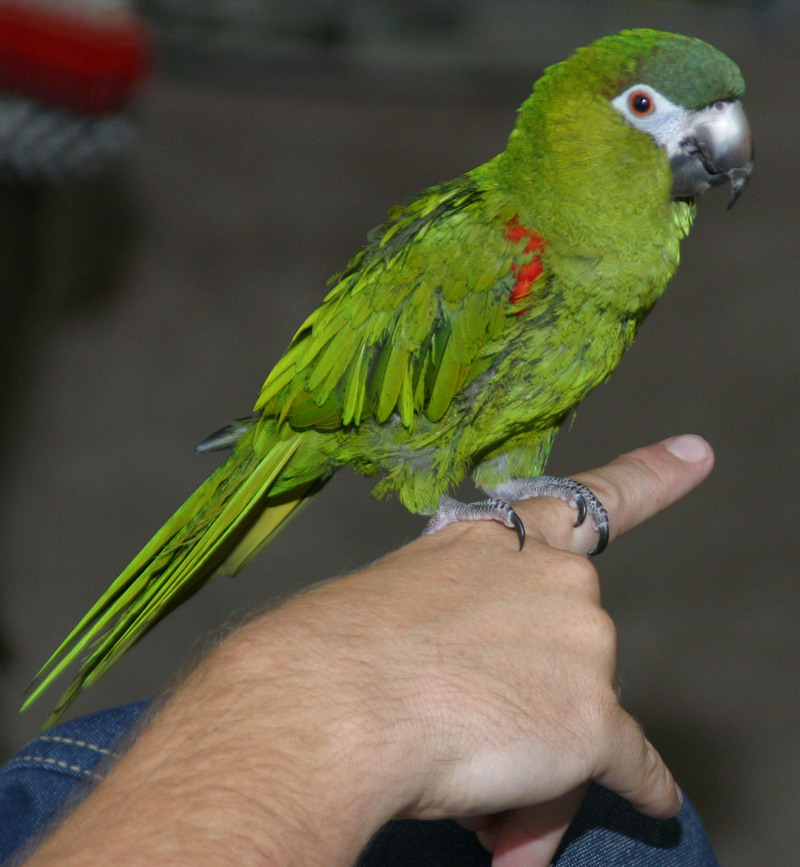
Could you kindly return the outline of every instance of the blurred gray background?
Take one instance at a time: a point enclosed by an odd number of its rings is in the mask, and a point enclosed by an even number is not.
[[[800,592],[797,550],[800,400],[800,297],[797,292],[800,24],[797,3],[540,2],[457,0],[251,3],[151,3],[158,67],[136,106],[139,139],[124,164],[92,180],[48,187],[0,187],[0,296],[4,299],[0,429],[0,637],[0,742],[7,753],[35,734],[48,700],[22,717],[16,712],[24,687],[54,646],[164,519],[217,464],[216,456],[195,456],[193,446],[217,427],[248,412],[267,373],[300,322],[324,295],[326,279],[342,267],[390,205],[490,158],[503,148],[517,109],[544,65],[565,57],[573,48],[621,27],[655,26],[705,37],[738,61],[749,84],[746,106],[758,145],[756,171],[748,191],[729,213],[723,192],[705,197],[678,276],[610,382],[593,393],[558,441],[550,469],[561,474],[586,469],[636,446],[687,430],[706,436],[716,448],[718,469],[695,495],[616,544],[599,559],[606,605],[619,627],[623,696],[699,808],[724,865],[794,864],[800,799]],[[345,470],[238,580],[219,579],[167,620],[74,707],[77,713],[154,694],[170,680],[197,640],[236,614],[300,586],[358,566],[417,535],[424,521],[369,496],[371,483]]]

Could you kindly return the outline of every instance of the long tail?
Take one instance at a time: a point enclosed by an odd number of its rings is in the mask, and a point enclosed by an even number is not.
[[[243,443],[198,489],[163,526],[68,635],[35,677],[27,692],[22,710],[26,710],[75,660],[86,653],[78,673],[62,695],[44,727],[55,724],[84,686],[92,685],[147,631],[219,572],[235,575],[269,540],[305,501],[320,489],[329,476],[322,464],[311,474],[302,433],[278,442],[260,459]],[[292,464],[304,466],[302,476],[287,490],[286,478],[294,476]]]

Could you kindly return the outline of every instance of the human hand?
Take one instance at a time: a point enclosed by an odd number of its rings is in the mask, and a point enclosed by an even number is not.
[[[637,724],[620,706],[616,690],[616,637],[613,623],[601,607],[599,580],[593,563],[580,554],[595,543],[591,527],[572,528],[573,512],[560,501],[539,498],[517,506],[528,530],[528,542],[521,553],[509,531],[494,523],[459,524],[406,546],[368,569],[319,588],[273,614],[288,618],[293,632],[303,620],[309,633],[302,643],[305,652],[316,644],[312,657],[326,660],[324,679],[311,688],[319,699],[334,687],[343,704],[341,720],[376,775],[369,801],[374,807],[388,794],[396,807],[389,815],[423,818],[461,817],[492,852],[497,867],[548,865],[590,779],[612,789],[649,815],[667,817],[676,814],[681,803],[670,773]],[[681,498],[706,477],[714,464],[711,450],[701,439],[688,436],[638,450],[577,479],[591,486],[610,512],[612,540]],[[360,782],[370,788],[369,772],[359,769]],[[349,741],[341,732],[334,738],[341,746]]]
[[[30,863],[68,865],[153,863],[350,865],[370,838],[390,817],[457,818],[477,831],[497,867],[542,867],[549,863],[590,779],[598,781],[653,817],[669,817],[679,810],[679,794],[660,757],[619,703],[616,691],[616,638],[613,623],[601,607],[599,581],[593,563],[581,554],[595,545],[591,527],[573,528],[574,512],[563,502],[543,498],[516,505],[528,531],[525,549],[519,553],[515,536],[497,523],[458,524],[409,544],[368,568],[320,586],[245,624],[219,645],[184,682],[103,783],[41,848]],[[698,438],[681,437],[628,454],[600,469],[576,477],[595,491],[610,512],[612,540],[687,494],[707,476],[714,462],[710,448]]]
[[[670,773],[635,721],[620,706],[616,690],[616,638],[613,623],[601,607],[598,576],[593,564],[572,552],[588,551],[594,543],[591,527],[571,528],[571,511],[556,500],[531,500],[517,506],[528,530],[528,543],[521,554],[499,524],[455,524],[444,540],[431,536],[388,557],[370,570],[371,591],[381,597],[385,609],[378,621],[396,647],[375,655],[398,668],[387,679],[412,686],[407,696],[395,688],[391,704],[395,711],[410,701],[409,721],[420,730],[413,755],[433,776],[403,815],[425,818],[464,816],[502,867],[548,865],[590,779],[612,789],[649,815],[667,817],[676,814],[681,803]],[[705,478],[714,464],[711,449],[699,438],[677,438],[627,455],[598,470],[575,477],[596,492],[611,514],[612,540],[681,498]]]
[[[612,516],[612,539],[617,537],[675,502],[704,480],[713,468],[713,454],[707,444],[696,437],[681,437],[630,453],[598,471],[575,477],[590,486],[608,506]],[[607,694],[610,724],[606,733],[607,759],[597,766],[603,770],[592,778],[625,797],[645,813],[658,817],[669,817],[679,809],[680,792],[675,792],[671,775],[634,721],[619,707],[615,697]],[[461,823],[475,830],[485,847],[494,853],[493,865],[499,867],[548,865],[580,803],[586,788],[582,785],[551,800],[532,807],[473,817]],[[537,514],[542,536],[555,546],[576,552],[589,550],[594,540],[588,524],[572,532],[555,507],[544,516]],[[586,589],[599,598],[599,589],[590,582]],[[592,699],[587,692],[587,710],[591,711]],[[610,655],[606,660],[613,672],[613,661]],[[602,704],[603,685],[601,680],[599,700]],[[615,712],[619,719],[618,725],[613,722]],[[603,719],[597,719],[598,732]],[[683,466],[675,457],[687,462]]]

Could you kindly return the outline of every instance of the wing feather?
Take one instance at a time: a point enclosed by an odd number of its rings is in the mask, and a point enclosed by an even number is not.
[[[370,242],[337,278],[322,305],[308,318],[265,383],[255,410],[276,416],[294,426],[331,430],[373,418],[381,424],[395,414],[409,430],[422,413],[432,421],[440,419],[466,384],[487,369],[505,330],[513,325],[516,311],[509,299],[513,261],[522,248],[508,239],[506,229],[515,211],[492,185],[481,185],[475,172],[455,181],[427,191],[403,208],[393,209],[386,224],[369,234]]]

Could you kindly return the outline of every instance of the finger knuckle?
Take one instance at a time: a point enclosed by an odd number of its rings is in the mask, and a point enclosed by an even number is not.
[[[627,512],[643,501],[657,499],[668,485],[668,480],[658,468],[638,459],[626,466],[625,471],[620,468],[612,477],[613,493],[609,492],[608,499],[617,509]],[[632,467],[636,469],[635,473],[629,472]]]
[[[594,609],[594,626],[596,639],[603,649],[616,651],[618,636],[616,624],[610,614],[603,608],[598,607]]]
[[[585,611],[582,619],[580,631],[582,636],[583,642],[595,658],[599,660],[604,660],[613,665],[616,659],[617,643],[617,628],[611,616],[599,606],[592,606]]]
[[[570,554],[570,567],[574,580],[580,584],[583,588],[599,595],[600,581],[598,572],[594,565],[587,557],[577,554]]]
[[[599,574],[593,564],[586,556],[564,549],[552,549],[553,565],[556,569],[561,581],[566,582],[573,586],[594,592],[599,590]]]

